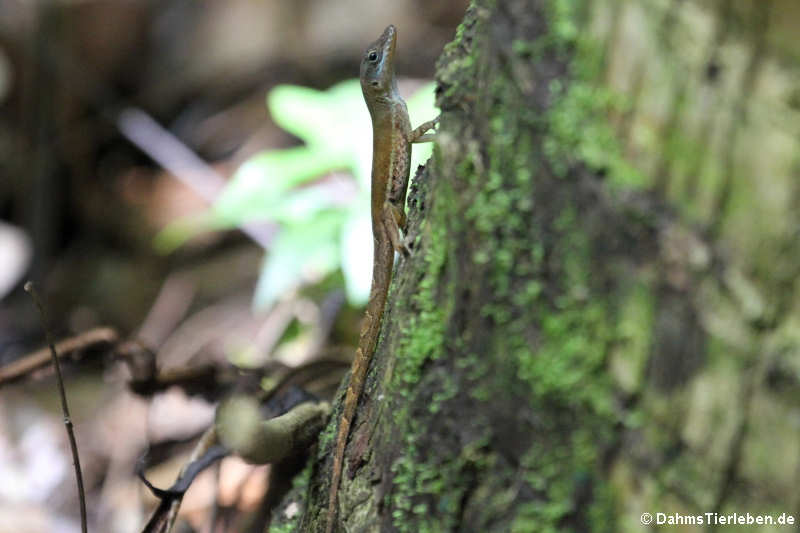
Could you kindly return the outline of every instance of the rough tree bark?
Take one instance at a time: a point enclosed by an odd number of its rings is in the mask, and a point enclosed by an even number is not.
[[[704,368],[709,338],[698,317],[697,298],[727,294],[725,268],[712,246],[678,222],[656,195],[643,191],[606,130],[605,93],[594,86],[596,60],[576,28],[585,4],[558,0],[475,0],[438,66],[438,103],[442,111],[441,130],[433,158],[425,170],[417,175],[409,199],[411,234],[417,237],[412,257],[398,262],[382,333],[347,449],[338,520],[340,531],[640,531],[639,514],[645,511],[706,512],[726,509],[746,426],[736,405],[722,415],[733,419],[693,430],[687,427],[687,383]],[[342,389],[329,425],[306,472],[279,511],[274,530],[321,531],[325,524],[333,442]],[[724,440],[712,439],[713,451],[697,444],[714,429],[727,429]],[[756,502],[749,510],[768,508]]]

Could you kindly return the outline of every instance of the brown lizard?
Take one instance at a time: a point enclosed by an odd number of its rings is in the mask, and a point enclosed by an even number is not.
[[[332,533],[336,513],[337,495],[343,468],[343,459],[351,425],[380,332],[381,322],[391,279],[395,250],[407,256],[410,251],[400,236],[406,227],[405,200],[409,180],[411,143],[431,141],[433,136],[424,134],[436,125],[436,120],[427,122],[412,131],[406,105],[398,93],[394,66],[397,36],[396,28],[390,24],[377,40],[368,47],[361,62],[360,79],[363,95],[371,116],[373,131],[373,155],[371,177],[371,211],[374,247],[373,272],[369,299],[341,415],[335,447],[328,508],[327,533]]]

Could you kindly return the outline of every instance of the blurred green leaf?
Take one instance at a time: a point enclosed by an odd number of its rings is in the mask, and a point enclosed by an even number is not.
[[[346,212],[339,210],[332,210],[320,213],[308,221],[286,226],[275,239],[264,261],[254,297],[254,307],[259,308],[266,308],[272,305],[281,295],[300,286],[304,280],[318,279],[338,267],[339,247],[336,237],[340,231]]]
[[[365,210],[351,211],[349,217],[343,225],[341,236],[341,266],[343,271],[346,287],[346,293],[349,301],[354,304],[364,303],[368,299],[371,281],[373,244],[371,224],[371,216],[369,210]]]
[[[348,169],[360,178],[360,183],[367,183],[371,159],[370,122],[357,79],[335,85],[325,92],[297,86],[277,86],[268,94],[267,105],[275,122],[304,141],[304,146],[282,150],[263,152],[255,156],[242,165],[214,206],[214,213],[228,225],[239,225],[254,219],[278,220],[284,213],[283,205],[287,191],[337,169]],[[317,204],[308,204],[315,210],[325,206]]]
[[[229,226],[238,225],[257,219],[275,219],[288,193],[295,187],[318,177],[329,170],[343,166],[342,162],[338,161],[329,154],[306,147],[298,147],[278,151],[264,152],[253,157],[241,166],[230,183],[224,190],[213,207],[213,214],[224,224]]]
[[[183,217],[171,222],[167,226],[157,233],[153,244],[156,251],[162,254],[168,254],[174,251],[195,235],[216,229],[217,219],[211,212],[200,213],[200,214]]]
[[[284,85],[275,87],[267,96],[267,106],[274,121],[280,126],[303,140],[308,147],[340,155],[346,159],[352,158],[354,150],[358,151],[356,144],[370,138],[371,125],[358,80],[349,80],[338,84],[325,91],[319,91],[302,87]]]
[[[435,105],[435,83],[430,83],[423,86],[410,97],[407,101],[407,105],[410,117],[411,127],[414,128],[426,121],[436,118],[439,114],[439,112]],[[416,170],[417,166],[425,163],[432,153],[433,147],[432,143],[415,144],[412,151],[411,170],[412,178]]]

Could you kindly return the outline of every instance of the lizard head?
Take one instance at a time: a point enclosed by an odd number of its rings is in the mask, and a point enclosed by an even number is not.
[[[390,25],[386,28],[381,36],[367,48],[362,59],[360,70],[360,76],[362,91],[368,102],[372,99],[388,96],[397,90],[394,73],[394,58],[396,46],[397,32],[394,26]]]

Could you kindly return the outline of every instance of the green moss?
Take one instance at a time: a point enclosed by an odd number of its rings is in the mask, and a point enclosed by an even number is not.
[[[649,185],[648,178],[627,161],[614,131],[608,122],[609,112],[613,110],[621,111],[624,105],[621,96],[601,86],[600,73],[601,58],[599,54],[600,47],[586,37],[579,35],[574,20],[573,11],[578,8],[566,0],[550,0],[548,15],[550,30],[548,35],[530,44],[528,48],[540,50],[555,50],[557,54],[572,50],[572,58],[569,66],[570,80],[565,89],[561,80],[554,80],[549,88],[555,98],[547,117],[548,134],[544,144],[545,157],[557,175],[566,176],[569,169],[577,163],[583,163],[593,170],[606,172],[610,185],[621,187],[641,187]]]
[[[591,280],[592,249],[587,234],[582,230],[574,207],[567,204],[552,225],[557,235],[550,259],[561,266],[562,292],[553,305],[535,306],[529,316],[523,316],[511,322],[507,328],[509,334],[500,339],[502,344],[493,351],[512,354],[516,368],[515,376],[529,387],[528,396],[537,412],[546,412],[554,407],[568,419],[580,420],[580,426],[566,424],[557,417],[543,419],[544,433],[529,449],[523,462],[525,479],[539,498],[519,506],[511,531],[564,531],[563,522],[576,513],[585,513],[581,503],[574,501],[583,484],[589,484],[604,497],[590,500],[595,520],[583,519],[596,531],[610,530],[613,512],[608,505],[614,499],[610,488],[598,481],[596,466],[602,447],[612,440],[611,431],[616,421],[613,388],[605,371],[607,355],[619,337],[611,300],[593,292]],[[532,322],[539,325],[539,341],[532,345],[522,333]],[[535,283],[530,289],[535,295],[538,288]]]
[[[576,79],[563,91],[553,91],[557,98],[548,114],[549,133],[544,145],[545,155],[558,175],[565,176],[568,170],[579,161],[596,171],[606,172],[610,184],[615,186],[640,187],[649,184],[646,177],[626,160],[618,140],[607,119],[610,110],[620,106],[619,99],[610,91],[597,85],[592,81]]]
[[[304,503],[307,490],[310,481],[313,461],[309,460],[304,468],[292,481],[292,487],[289,492],[289,494],[284,500],[284,502],[293,502]],[[299,525],[299,521],[302,515],[301,513],[295,513],[292,518],[286,518],[285,513],[275,513],[273,522],[269,529],[270,533],[292,533],[296,531]]]
[[[592,525],[593,531],[600,533],[610,533],[619,531],[619,525],[614,510],[619,509],[619,502],[616,493],[610,485],[606,484],[596,484],[593,489],[593,498],[589,505],[587,522]]]
[[[600,302],[593,302],[585,305],[577,305],[560,312],[550,311],[541,316],[542,342],[535,350],[525,345],[518,346],[514,353],[519,369],[519,377],[529,385],[534,396],[544,401],[556,401],[561,405],[579,409],[588,409],[592,416],[605,415],[610,412],[611,397],[607,382],[600,373],[613,333],[606,319],[607,306]]]
[[[449,252],[448,247],[445,209],[437,209],[432,212],[438,214],[426,228],[432,229],[426,236],[428,245],[422,268],[423,274],[415,296],[405,304],[413,308],[412,318],[402,332],[396,355],[397,365],[393,374],[393,387],[401,397],[411,398],[419,385],[424,362],[439,359],[444,353],[445,329],[450,311],[439,304],[440,300],[453,302],[453,298],[441,295],[441,272]],[[396,459],[392,466],[393,478],[393,489],[391,493],[391,505],[394,525],[400,531],[438,531],[445,526],[425,519],[428,513],[426,499],[420,499],[420,495],[436,495],[438,501],[443,502],[445,513],[452,505],[454,513],[459,501],[455,494],[446,498],[440,493],[445,487],[462,486],[449,477],[455,473],[441,469],[442,465],[427,465],[420,461],[416,443],[425,430],[411,415],[408,402],[404,402],[394,414],[393,424],[402,429],[407,436],[401,456]],[[458,392],[456,381],[451,377],[438,375],[434,394],[428,408],[431,413],[438,412],[442,403],[453,397]],[[455,465],[449,462],[447,468],[457,469]]]
[[[575,0],[551,0],[548,4],[548,16],[549,28],[548,37],[554,40],[555,44],[565,48],[572,45],[578,37],[579,33],[575,18],[575,12],[577,9]]]
[[[475,62],[475,56],[471,54],[459,54],[460,50],[463,45],[467,22],[463,22],[457,27],[455,39],[446,45],[443,51],[442,58],[437,65],[437,76],[441,86],[445,88],[443,98],[448,99],[465,90],[474,90],[474,77],[463,73],[473,71]]]
[[[553,240],[549,262],[560,267],[560,294],[555,300],[555,306],[536,305],[543,289],[536,280],[528,282],[523,292],[516,288],[512,301],[523,301],[533,308],[529,314],[512,319],[507,326],[509,333],[494,351],[513,354],[518,376],[529,388],[529,399],[544,410],[555,405],[582,423],[573,427],[557,418],[544,418],[544,434],[531,445],[523,460],[526,481],[539,497],[519,507],[511,531],[563,531],[565,520],[576,513],[586,512],[575,499],[583,484],[591,484],[593,496],[586,523],[595,531],[613,531],[613,490],[598,480],[596,466],[604,443],[610,442],[616,418],[613,387],[605,372],[606,358],[620,336],[610,299],[592,288],[592,242],[581,225],[576,207],[566,204],[553,222],[552,229],[557,234]],[[608,109],[617,104],[614,95],[595,86],[593,58],[586,54],[570,14],[571,2],[554,0],[548,3],[550,31],[544,41],[530,46],[527,50],[564,52],[575,50],[569,70],[573,78],[565,86],[560,80],[550,84],[554,103],[543,120],[547,131],[542,148],[544,157],[557,176],[566,177],[569,169],[577,164],[584,164],[596,170],[604,169],[613,186],[641,186],[645,180],[625,160],[606,118]],[[535,272],[540,268],[544,248],[533,247],[525,269]],[[534,346],[522,333],[531,324],[539,324],[539,340]],[[497,273],[513,277],[513,272],[506,271]],[[515,246],[514,237],[504,240]]]
[[[447,207],[452,205],[455,194],[446,184],[438,182],[436,193],[425,192],[436,200],[437,208],[429,210],[429,220],[419,228],[419,248],[425,255],[417,265],[420,279],[413,296],[396,300],[396,311],[411,318],[401,329],[395,348],[391,387],[399,399],[392,413],[391,425],[407,436],[400,454],[392,463],[393,487],[385,504],[393,510],[393,522],[398,531],[440,531],[440,526],[427,518],[430,504],[425,496],[432,496],[449,510],[448,504],[455,510],[460,500],[455,496],[442,495],[446,487],[458,485],[450,476],[455,472],[442,470],[439,466],[425,464],[416,445],[425,430],[412,414],[411,410],[415,395],[419,389],[434,391],[425,408],[431,413],[438,413],[442,405],[458,393],[458,384],[453,376],[440,373],[426,373],[423,378],[436,383],[421,383],[423,367],[430,361],[436,361],[444,355],[446,337],[445,333],[451,310],[439,302],[455,302],[450,292],[454,287],[443,282],[443,270],[451,253],[448,223],[452,216]],[[433,167],[437,166],[440,152],[435,149]]]
[[[485,468],[488,458],[482,450],[486,447],[487,440],[478,439],[463,448],[458,456],[447,460],[435,459],[424,461],[420,460],[420,454],[415,444],[418,437],[424,430],[419,424],[411,423],[416,427],[412,428],[413,437],[409,437],[406,442],[408,454],[398,458],[392,466],[394,489],[392,495],[393,523],[399,532],[427,532],[454,531],[461,520],[460,507],[465,491],[469,489],[468,473],[476,468]],[[431,505],[436,505],[436,509],[431,509]]]
[[[338,430],[338,423],[339,417],[336,412],[333,412],[329,423],[326,425],[319,438],[319,449],[321,453],[324,450],[328,450],[330,445],[331,445]],[[341,402],[337,400],[336,404],[340,404]]]
[[[397,357],[398,363],[393,378],[401,383],[394,383],[405,397],[410,389],[419,382],[422,364],[426,361],[438,359],[441,355],[444,342],[447,310],[443,309],[437,302],[436,293],[439,282],[439,271],[444,265],[447,253],[446,246],[446,229],[442,221],[431,222],[429,227],[435,229],[430,237],[431,245],[425,258],[424,275],[419,284],[418,290],[411,303],[416,312],[403,330],[399,344]]]
[[[620,307],[617,323],[618,341],[615,345],[610,361],[610,369],[616,385],[631,395],[640,389],[645,367],[651,346],[655,305],[652,292],[646,285],[640,283],[635,286],[626,297]]]
[[[434,414],[440,411],[443,403],[455,397],[458,392],[458,384],[452,376],[449,375],[444,377],[440,383],[440,386],[438,390],[434,392],[431,402],[428,407],[428,411],[433,414]]]
[[[519,146],[531,146],[533,141],[531,132],[519,121],[506,120],[499,105],[490,124],[492,141],[488,148],[488,178],[475,193],[473,198],[465,213],[466,221],[477,234],[475,240],[477,244],[472,259],[476,265],[486,265],[489,269],[488,276],[493,298],[482,310],[482,315],[491,318],[498,324],[507,324],[511,319],[511,308],[506,301],[509,296],[521,294],[512,285],[513,280],[528,276],[536,270],[530,251],[530,223],[534,194],[534,183],[529,154],[520,154]],[[523,298],[530,304],[534,304],[542,289],[534,285],[527,285]],[[511,91],[508,85],[498,84],[493,88],[498,92],[496,102],[510,101],[511,95],[502,95],[506,91]],[[472,172],[464,176],[468,180],[476,174]],[[513,183],[508,183],[507,176],[514,176]]]
[[[599,483],[594,473],[598,455],[597,441],[605,436],[597,433],[597,428],[582,428],[573,432],[563,446],[554,446],[553,439],[546,438],[532,446],[521,462],[526,474],[526,480],[532,490],[541,495],[539,499],[519,506],[510,530],[516,532],[538,531],[551,532],[565,531],[564,522],[577,513],[585,516],[584,522],[590,526],[592,531],[614,531],[613,515],[608,511],[614,508],[615,500],[610,488]],[[585,502],[577,495],[584,494],[589,487],[593,496],[590,502]]]

